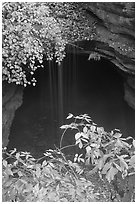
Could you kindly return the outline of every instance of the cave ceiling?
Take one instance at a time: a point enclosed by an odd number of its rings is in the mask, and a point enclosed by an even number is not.
[[[95,31],[96,35],[92,41],[85,41],[77,42],[77,45],[83,49],[79,49],[79,53],[85,53],[90,54],[89,59],[93,58],[98,59],[101,57],[107,58],[109,60],[122,70],[130,74],[134,75],[135,71],[135,3],[119,2],[120,3],[112,2],[105,2],[107,3],[99,2],[89,2],[85,3],[81,3],[82,6],[86,11],[92,27],[94,21],[95,23]]]

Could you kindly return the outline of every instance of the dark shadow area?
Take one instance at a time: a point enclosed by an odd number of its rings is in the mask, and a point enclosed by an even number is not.
[[[120,129],[124,136],[133,135],[134,137],[135,121],[135,115],[134,110],[132,110],[124,100],[124,93],[123,78],[120,74],[117,67],[108,61],[104,59],[97,61],[92,60],[88,61],[88,55],[74,55],[68,54],[62,65],[58,67],[54,62],[45,62],[44,67],[36,71],[35,75],[37,82],[35,87],[29,86],[24,90],[23,104],[16,112],[12,126],[9,141],[8,149],[15,147],[19,150],[30,151],[33,155],[38,156],[42,154],[47,149],[54,148],[54,144],[58,146],[62,131],[58,128],[63,124],[67,124],[69,121],[65,120],[69,112],[75,115],[87,113],[98,126],[103,126],[107,132],[115,128]],[[74,143],[74,132],[68,132],[63,141],[63,145],[68,145]]]

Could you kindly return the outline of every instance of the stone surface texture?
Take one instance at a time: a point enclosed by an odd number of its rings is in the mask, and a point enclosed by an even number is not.
[[[12,124],[13,118],[14,120],[15,111],[20,107],[22,103],[23,93],[23,87],[15,85],[16,84],[8,84],[5,80],[2,85],[2,119],[2,145],[3,147],[7,146],[9,140],[8,139],[10,133],[10,129]]]
[[[87,12],[91,21],[91,24],[95,23],[96,30],[95,32],[96,34],[93,41],[85,42],[79,42],[79,45],[84,48],[84,52],[89,53],[90,55],[89,59],[93,58],[96,59],[103,57],[109,60],[113,63],[120,69],[127,73],[127,81],[125,84],[125,99],[129,105],[133,108],[135,107],[135,82],[134,84],[135,78],[135,2],[88,2],[82,4],[83,7]]]

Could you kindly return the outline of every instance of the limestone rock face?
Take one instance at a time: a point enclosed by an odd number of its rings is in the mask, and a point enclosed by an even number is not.
[[[93,42],[89,46],[88,50],[93,50],[102,56],[107,58],[110,60],[120,68],[126,72],[134,74],[135,66],[134,68],[135,56],[135,4],[132,2],[129,3],[125,2],[118,3],[116,2],[105,2],[107,3],[101,2],[94,2],[90,3],[84,3],[83,6],[87,11],[92,23],[94,20],[96,27],[96,34]]]
[[[125,90],[125,94],[124,98],[127,102],[131,108],[132,107],[134,110],[135,106],[135,78],[131,76],[129,78],[128,76],[126,83],[124,85]]]
[[[95,22],[95,28],[96,26],[95,33],[96,33],[93,41],[86,42],[79,42],[79,45],[84,48],[81,52],[85,52],[90,54],[89,59],[99,59],[100,57],[104,57],[116,65],[120,69],[127,73],[127,81],[125,84],[125,99],[133,109],[135,105],[134,91],[135,92],[134,80],[135,80],[135,2],[88,2],[82,4],[83,8],[86,9],[87,13],[89,14],[89,18],[91,22],[91,27]]]
[[[17,109],[17,108],[21,106],[22,102],[23,91],[23,87],[22,86],[18,86],[14,84],[8,84],[5,80],[2,85],[2,138],[2,143],[3,147],[7,146],[8,142],[8,139],[12,122],[14,118],[15,112]]]

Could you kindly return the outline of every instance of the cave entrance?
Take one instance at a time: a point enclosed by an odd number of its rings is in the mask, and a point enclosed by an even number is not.
[[[88,55],[70,54],[68,53],[62,65],[58,66],[55,62],[44,62],[44,68],[36,70],[35,76],[37,80],[36,86],[28,86],[24,91],[23,104],[16,112],[14,120],[11,129],[8,147],[10,149],[16,147],[18,150],[29,151],[36,157],[42,154],[47,149],[54,148],[54,144],[58,146],[62,131],[58,128],[63,124],[69,122],[65,120],[69,112],[77,115],[87,113],[98,126],[104,127],[106,131],[109,131],[116,128],[120,129],[124,136],[133,135],[134,137],[134,120],[134,110],[128,106],[128,105],[124,100],[124,87],[123,85],[124,79],[120,73],[119,69],[113,64],[107,60],[103,59],[99,61],[92,60],[88,61]],[[65,145],[70,144],[74,141],[74,134],[69,133],[64,140]]]

